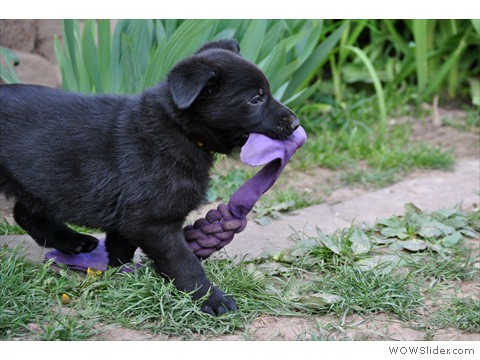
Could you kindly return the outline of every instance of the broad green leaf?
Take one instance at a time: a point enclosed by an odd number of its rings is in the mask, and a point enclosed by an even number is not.
[[[355,227],[349,239],[351,242],[351,247],[353,254],[357,255],[364,254],[368,253],[371,249],[371,244],[369,239],[367,235],[361,230]]]
[[[471,78],[469,79],[470,91],[471,101],[473,105],[478,106],[480,106],[480,80],[476,78]]]
[[[256,62],[259,53],[263,43],[267,26],[267,20],[251,20],[248,27],[246,32],[241,40],[240,45],[242,56],[251,61]]]
[[[258,54],[257,59],[257,64],[260,59],[264,59],[270,54],[271,54],[275,46],[277,46],[282,40],[286,27],[285,20],[278,20],[276,21],[268,21],[267,29],[264,38],[262,46]]]
[[[98,20],[97,23],[98,54],[98,60],[100,75],[102,83],[102,90],[106,93],[108,88],[110,90],[110,85],[108,75],[108,70],[110,62],[111,43],[111,39],[110,20]]]
[[[404,222],[401,218],[396,216],[392,216],[392,217],[384,219],[379,219],[376,223],[387,227],[396,228],[400,228],[405,227],[405,223]]]
[[[406,212],[408,213],[411,212],[417,214],[421,214],[423,213],[421,209],[416,206],[415,204],[411,203],[406,203],[404,207]]]
[[[463,237],[460,232],[456,232],[443,238],[441,241],[441,245],[445,247],[450,248],[458,244],[463,238]]]
[[[479,37],[480,35],[480,19],[472,19],[470,20],[472,24],[472,25],[476,32]]]
[[[447,218],[449,218],[455,215],[459,215],[463,216],[463,214],[461,214],[461,206],[459,205],[457,205],[451,208],[446,208],[438,210],[434,212],[435,214],[436,215],[446,219]]]
[[[79,76],[78,71],[77,57],[76,38],[75,34],[79,34],[79,20],[63,20],[62,22],[63,36],[63,40],[66,45],[67,50],[68,54],[68,59],[72,64],[72,69],[77,80]]]
[[[472,228],[471,227],[467,227],[460,230],[458,231],[465,236],[472,238],[476,238],[479,237],[479,233]]]
[[[465,40],[469,33],[468,30],[460,41],[458,46],[448,58],[446,62],[444,62],[435,74],[435,75],[426,87],[425,91],[422,95],[422,98],[426,98],[433,94],[434,92],[438,90],[441,84],[446,78],[449,73],[452,69],[457,63],[461,55],[465,50],[467,48],[467,44]]]
[[[406,239],[408,236],[407,232],[405,227],[386,227],[380,230],[381,234],[387,237],[388,238],[394,238],[394,237],[399,239],[402,240]]]
[[[441,236],[449,235],[455,232],[455,230],[453,227],[445,225],[437,221],[433,220],[429,220],[421,224],[417,234],[424,238],[437,238]]]
[[[328,236],[325,235],[321,229],[317,227],[316,229],[318,240],[326,247],[336,254],[340,254],[340,250],[339,246],[332,241],[332,237]]]
[[[149,64],[149,68],[150,72],[147,77],[146,85],[149,86],[153,85],[164,78],[172,66],[181,59],[192,54],[213,35],[217,22],[213,20],[185,20],[173,33],[166,46],[164,51],[159,55],[158,62]]]
[[[271,217],[267,216],[262,216],[254,219],[255,222],[262,226],[266,226],[271,224],[273,221],[273,219]]]
[[[317,70],[327,61],[333,49],[338,42],[346,26],[346,22],[336,30],[312,52],[312,54],[308,57],[294,74],[290,83],[285,93],[285,97],[289,98],[295,94],[317,74]]]
[[[304,239],[297,242],[296,243],[291,252],[290,255],[296,257],[300,257],[304,256],[309,253],[312,249],[319,245],[318,244],[316,240],[312,238],[306,238],[308,239]]]
[[[83,59],[85,66],[87,74],[88,73],[90,85],[95,87],[96,92],[100,93],[104,92],[100,74],[100,68],[97,50],[95,43],[94,32],[95,25],[94,21],[90,20],[85,20],[83,30],[81,46],[83,55]]]
[[[306,88],[302,90],[290,98],[283,101],[286,106],[292,107],[292,108],[304,103],[309,97],[317,91],[320,86],[322,80],[318,80],[313,84]]]
[[[62,88],[70,90],[77,90],[76,80],[74,76],[74,72],[72,68],[72,63],[68,60],[67,55],[61,48],[60,42],[56,36],[54,39],[54,48],[61,73],[62,79]]]
[[[303,63],[310,55],[315,49],[319,41],[324,29],[323,24],[323,20],[313,20],[313,21],[305,23],[305,26],[301,29],[303,30],[297,34],[302,36],[295,45],[295,50],[298,55],[300,63]]]
[[[428,83],[428,72],[427,53],[429,49],[428,46],[428,25],[427,20],[423,19],[413,19],[413,34],[415,42],[416,63],[417,77],[418,87],[420,92],[423,92],[426,87]]]
[[[413,240],[399,241],[403,249],[413,252],[417,252],[423,250],[424,250],[428,247],[426,243],[422,240],[415,239],[411,239]]]

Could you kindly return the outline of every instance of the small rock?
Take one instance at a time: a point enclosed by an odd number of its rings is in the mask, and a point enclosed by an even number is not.
[[[26,53],[19,51],[13,51],[18,57],[20,61],[19,65],[14,68],[14,69],[22,83],[48,86],[53,87],[61,87],[61,77],[60,72],[57,66],[49,62],[44,58],[38,55]]]
[[[0,20],[0,45],[13,49],[29,52],[33,51],[35,46],[36,33],[35,22],[34,20],[16,20],[10,19],[8,20]]]

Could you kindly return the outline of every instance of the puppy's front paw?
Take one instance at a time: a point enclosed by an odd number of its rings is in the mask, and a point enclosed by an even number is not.
[[[98,240],[94,237],[89,235],[79,234],[74,234],[76,235],[71,237],[68,241],[64,241],[57,243],[54,247],[58,250],[64,253],[69,254],[73,254],[84,253],[89,252],[96,248],[98,244]]]
[[[203,303],[201,309],[205,312],[211,315],[218,316],[230,311],[235,311],[237,310],[236,306],[235,301],[232,297],[227,295],[222,291],[218,287],[212,286],[209,298]]]

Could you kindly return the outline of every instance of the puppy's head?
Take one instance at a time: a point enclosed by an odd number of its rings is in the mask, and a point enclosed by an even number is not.
[[[171,71],[168,76],[168,85],[173,102],[178,111],[180,121],[185,122],[181,124],[185,131],[192,137],[206,143],[211,148],[219,152],[228,153],[236,146],[240,146],[244,144],[250,133],[260,133],[275,139],[287,139],[299,125],[299,121],[292,111],[274,99],[270,91],[268,80],[258,67],[240,56],[239,44],[234,40],[222,40],[205,44],[196,54],[178,63]]]

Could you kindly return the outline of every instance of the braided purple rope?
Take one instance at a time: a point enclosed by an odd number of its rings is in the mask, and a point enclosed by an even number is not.
[[[252,166],[267,165],[239,188],[232,196],[228,205],[221,204],[215,209],[210,210],[205,217],[197,220],[193,225],[189,225],[184,228],[185,237],[189,246],[199,259],[205,259],[231,242],[235,234],[244,230],[247,223],[246,215],[250,212],[256,202],[275,182],[293,153],[306,142],[306,133],[300,126],[286,141],[274,140],[260,134],[251,134],[246,144],[242,147],[241,158],[244,163]]]
[[[190,247],[197,257],[202,259],[206,259],[213,253],[221,249],[233,240],[234,234],[238,233],[244,230],[247,224],[247,217],[237,218],[232,214],[228,206],[224,204],[220,204],[216,209],[212,209],[206,214],[205,218],[201,218],[195,221],[193,225],[187,225],[184,229],[186,239]]]

